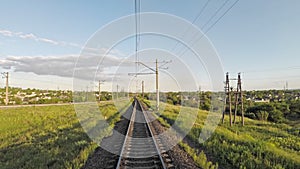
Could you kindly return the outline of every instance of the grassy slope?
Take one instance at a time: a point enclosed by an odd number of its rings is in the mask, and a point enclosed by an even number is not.
[[[88,156],[98,145],[92,142],[82,128],[76,116],[73,106],[49,106],[47,107],[30,107],[7,109],[0,109],[0,169],[13,168],[46,168],[50,165],[50,168],[80,168],[84,163]],[[106,117],[110,119],[111,123],[115,123],[119,118],[116,107],[110,102],[106,102],[100,104],[100,110]]]
[[[276,124],[253,120],[246,118],[244,128],[239,124],[229,128],[228,121],[228,117],[225,118],[227,124],[219,124],[219,125],[210,139],[203,144],[199,145],[208,155],[213,157],[212,160],[225,168],[300,168],[300,141],[299,132],[295,132],[291,126],[283,124]],[[161,106],[164,110],[160,112],[159,116],[167,122],[167,123],[172,124],[177,117],[180,110],[180,106],[175,106],[162,103]],[[208,112],[200,110],[195,124],[189,134],[188,137],[195,142],[197,141]],[[181,107],[182,112],[188,114],[192,111],[197,111],[196,109],[184,107]],[[152,106],[154,106],[154,102],[151,102]],[[184,123],[183,125],[179,127],[184,127]]]

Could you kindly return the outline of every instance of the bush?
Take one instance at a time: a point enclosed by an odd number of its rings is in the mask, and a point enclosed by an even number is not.
[[[282,122],[283,120],[283,113],[280,111],[275,109],[275,110],[270,112],[269,115],[269,116],[268,120],[274,122]]]
[[[255,114],[251,112],[252,113],[248,113],[244,115],[247,117],[253,119],[257,119],[256,115]]]
[[[267,111],[258,111],[256,115],[257,116],[259,120],[266,121],[267,121],[269,114]]]

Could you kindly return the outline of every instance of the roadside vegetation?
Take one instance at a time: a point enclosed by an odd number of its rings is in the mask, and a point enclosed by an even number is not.
[[[67,106],[56,106],[34,107],[13,108],[5,109],[0,109],[0,169],[23,168],[46,168],[44,169],[51,168],[79,168],[84,164],[90,154],[98,145],[92,141],[84,131],[78,120],[73,105]],[[120,114],[112,102],[102,102],[99,106],[101,113],[107,117],[111,126],[120,119]]]
[[[278,123],[295,124],[300,122],[300,90],[264,90],[262,91],[244,91],[243,101],[244,103],[245,116],[252,119],[273,122]],[[167,92],[161,94],[160,99],[163,102],[174,105],[179,105],[198,108],[201,110],[209,111],[211,107],[211,98],[214,93],[209,91],[201,92]],[[155,93],[146,93],[145,98],[149,100],[155,100],[156,96]],[[234,97],[232,94],[232,100],[234,103]],[[234,105],[233,107],[233,113],[234,111]],[[237,113],[240,114],[240,112]]]
[[[299,131],[296,130],[295,127],[287,124],[277,123],[246,118],[244,128],[239,123],[230,128],[228,121],[228,117],[226,116],[224,125],[220,123],[210,138],[202,144],[198,144],[196,149],[192,149],[187,143],[179,143],[194,159],[200,167],[205,168],[218,165],[221,168],[296,168],[300,168],[300,142]],[[173,105],[165,103],[161,103],[161,110],[156,114],[163,125],[167,126],[174,125],[180,111],[188,117],[191,111],[198,111],[198,116],[192,129],[186,137],[194,143],[198,143],[199,136],[202,129],[208,113],[208,111],[200,110],[196,108],[186,107],[177,105]],[[145,101],[148,106],[155,107],[155,101]],[[186,123],[180,122],[178,127],[179,130],[185,127]],[[200,158],[199,162],[197,162],[197,158]],[[194,156],[196,152],[198,156]]]

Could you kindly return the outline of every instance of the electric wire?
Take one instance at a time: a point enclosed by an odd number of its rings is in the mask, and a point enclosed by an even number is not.
[[[193,18],[192,24],[194,24],[200,17],[205,10],[211,0],[207,0],[203,7],[202,7],[200,11],[194,19]],[[174,51],[180,42],[177,41],[177,42],[174,46],[171,51]],[[181,37],[185,35],[188,31],[190,28],[189,26],[188,29],[187,27]]]
[[[192,45],[190,47],[194,46],[195,44],[196,43],[204,37],[206,33],[208,33],[222,18],[236,5],[239,1],[240,0],[236,0],[221,16],[214,22],[213,23],[213,24],[209,26],[199,38],[196,38]],[[185,54],[189,49],[188,48],[184,50],[182,54],[179,55],[179,57]],[[223,6],[222,4],[223,8],[226,4]],[[220,10],[215,11],[217,12]],[[225,1],[226,3],[228,2],[226,1]]]

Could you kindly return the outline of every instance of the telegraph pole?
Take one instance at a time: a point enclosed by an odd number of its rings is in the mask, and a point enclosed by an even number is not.
[[[118,101],[118,96],[119,86],[117,83],[117,90],[116,97]]]
[[[9,73],[7,72],[3,72],[2,74],[4,79],[5,77],[6,79],[6,94],[5,105],[8,105],[9,101],[8,92],[9,85],[8,84]]]
[[[238,105],[241,105],[240,110],[241,108],[242,124],[244,127],[244,113],[243,100],[243,96],[241,84],[241,76],[239,72],[238,74],[238,78],[233,80],[237,80],[237,88],[235,94],[235,110],[234,119],[233,123],[235,124],[236,120],[236,117],[238,109]]]
[[[156,110],[159,111],[159,91],[158,76],[158,62],[156,58],[156,72],[155,70],[156,78],[156,103],[157,101],[156,106]]]
[[[227,110],[227,104],[229,104],[229,114],[230,126],[232,126],[232,108],[231,103],[232,105],[232,98],[231,100],[232,95],[231,94],[233,89],[234,88],[230,87],[229,75],[228,71],[226,74],[225,87],[224,86],[225,90],[225,94],[224,105],[224,110],[222,116],[222,123],[224,123],[225,114]]]
[[[222,116],[222,123],[224,123],[224,120],[227,106],[227,102],[229,102],[229,89],[230,91],[229,82],[229,73],[227,72],[226,74],[225,87],[224,86],[225,92],[224,107],[223,113]]]
[[[202,97],[201,86],[199,85],[198,93],[199,101],[199,107],[201,110],[201,100],[202,102],[201,97]]]
[[[231,87],[228,95],[229,101],[229,114],[230,126],[232,126],[232,105],[231,107],[232,101],[232,97],[231,99],[232,95],[231,94],[233,90],[233,88]]]
[[[99,87],[98,85],[99,98],[99,103],[101,100],[101,81],[99,79],[99,85],[98,83]]]
[[[89,86],[86,86],[86,103],[88,100],[88,98]]]
[[[241,83],[241,75],[240,74],[242,73],[239,73],[238,76],[238,85],[240,97],[241,108],[242,120],[242,126],[244,126],[244,114],[243,99],[243,95]]]
[[[224,109],[222,117],[222,123],[224,123],[224,117],[226,112],[227,106],[228,103],[229,107],[229,112],[230,126],[232,126],[232,93],[234,93],[235,97],[235,110],[233,120],[234,125],[236,122],[236,118],[238,109],[238,105],[241,105],[241,108],[242,124],[244,127],[244,115],[243,98],[243,94],[241,84],[241,76],[239,72],[238,74],[238,78],[236,79],[229,79],[229,75],[227,71],[226,75],[225,88],[225,96],[224,105]],[[237,80],[237,87],[236,91],[233,92],[233,87],[230,87],[229,80]]]
[[[102,85],[104,81],[99,80],[98,83],[99,81],[98,88],[99,92],[98,90],[99,93],[99,103],[101,100],[101,83]]]
[[[142,98],[144,98],[144,81],[142,81]]]
[[[155,74],[156,76],[156,110],[159,111],[159,81],[158,83],[159,77],[159,68],[162,69],[169,69],[161,67],[171,62],[171,60],[169,61],[164,61],[159,63],[163,63],[162,65],[158,66],[158,62],[157,58],[155,62],[156,66],[155,64],[155,69],[150,67],[142,62],[137,62],[140,64],[144,66],[150,70],[152,71],[148,73],[147,72],[143,73],[128,73],[128,75],[133,75],[135,76],[140,75],[144,75]]]
[[[236,92],[234,92],[235,98],[235,109],[233,123],[235,124],[236,123],[236,119],[238,107],[239,99],[238,101],[239,97],[238,99],[239,95],[239,85],[238,83]]]

